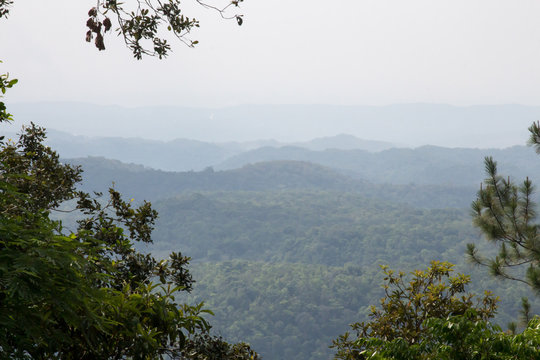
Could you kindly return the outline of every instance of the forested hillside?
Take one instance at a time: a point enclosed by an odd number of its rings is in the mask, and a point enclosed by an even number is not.
[[[484,290],[492,290],[502,298],[498,321],[503,325],[516,318],[521,296],[535,297],[514,283],[502,283],[486,278],[487,272],[477,270],[465,261],[466,243],[478,242],[479,234],[473,229],[468,211],[464,209],[422,209],[366,198],[353,193],[321,191],[269,192],[239,192],[192,194],[157,202],[156,206],[161,215],[155,234],[155,251],[180,250],[193,256],[197,282],[192,300],[208,299],[213,308],[217,309],[216,328],[231,339],[245,339],[269,359],[327,359],[332,352],[324,346],[352,321],[366,317],[369,305],[377,303],[382,294],[380,265],[388,264],[397,269],[412,271],[433,260],[445,260],[458,264],[458,270],[473,275],[472,291],[480,293]]]
[[[312,189],[346,191],[360,194],[367,197],[431,208],[452,207],[468,207],[476,191],[476,186],[429,185],[405,184],[400,185],[370,182],[341,174],[329,168],[305,162],[285,161],[276,161],[256,164],[237,169],[222,171],[215,171],[210,168],[200,172],[163,172],[132,164],[125,164],[118,161],[99,158],[66,159],[68,163],[82,165],[85,173],[82,188],[88,191],[107,188],[114,182],[114,186],[128,196],[137,200],[154,200],[172,197],[187,192],[214,191],[256,191],[298,189]]]
[[[152,200],[160,215],[154,234],[154,244],[147,249],[159,257],[171,251],[179,251],[193,258],[192,267],[196,281],[193,293],[185,301],[205,301],[216,312],[213,329],[231,341],[246,340],[267,359],[329,359],[333,351],[327,346],[353,322],[367,318],[369,305],[376,304],[382,295],[380,265],[387,264],[396,269],[411,271],[436,259],[457,263],[459,271],[473,275],[471,290],[478,293],[488,289],[501,297],[500,312],[495,320],[504,326],[518,316],[521,296],[530,296],[534,306],[539,306],[527,289],[513,283],[503,283],[492,280],[484,269],[477,269],[465,261],[466,243],[477,242],[482,250],[487,248],[472,225],[468,209],[476,189],[472,186],[410,184],[404,185],[378,184],[350,177],[326,167],[306,162],[278,161],[256,164],[233,170],[172,173],[100,158],[69,160],[83,164],[85,171],[85,188],[101,189],[113,180],[117,188],[131,198]],[[444,150],[448,159],[471,156],[473,150]],[[411,165],[418,168],[429,165],[420,161]],[[509,156],[508,162],[519,163],[520,159]]]
[[[261,162],[273,162],[277,174],[281,170],[278,162],[299,161],[322,166],[334,172],[354,179],[368,181],[376,184],[433,185],[476,187],[484,179],[483,160],[485,156],[492,156],[497,159],[501,170],[517,178],[540,177],[540,166],[533,151],[522,145],[505,149],[454,149],[426,146],[414,149],[393,149],[372,153],[361,150],[343,150],[329,149],[322,151],[314,151],[298,147],[264,147],[242,153],[214,166],[208,165],[199,169],[218,172],[210,176],[215,179],[223,177],[229,189],[233,187],[230,180],[233,174],[252,176]],[[186,171],[175,174],[160,172],[159,177],[165,180],[174,177],[184,180],[179,182],[182,188],[194,189],[194,185],[199,190],[211,190],[220,188],[198,171]],[[127,166],[102,158],[86,157],[68,161],[84,165],[86,171],[109,171],[109,176],[103,178],[102,185],[115,170],[127,171]],[[162,161],[171,162],[166,158],[172,158],[180,163],[184,156],[190,156],[190,161],[197,161],[198,157],[183,153],[167,153]],[[236,187],[240,189],[259,186],[253,184],[260,184],[260,180],[252,179]],[[148,156],[161,157],[156,152],[148,151]],[[145,174],[138,181],[142,182],[151,175]],[[98,177],[89,174],[88,183]],[[124,173],[120,173],[117,180],[124,177]],[[300,170],[282,169],[289,172]],[[145,162],[133,162],[140,165]],[[246,165],[257,165],[252,168]],[[232,170],[225,173],[221,170]],[[320,172],[322,170],[309,170]]]
[[[426,259],[437,259],[444,258],[450,261],[460,261],[467,241],[471,242],[477,234],[473,229],[466,211],[458,210],[426,210],[369,198],[349,192],[315,191],[234,192],[187,195],[154,203],[161,215],[155,231],[156,249],[181,249],[198,261],[220,261],[234,259],[271,262],[309,263],[333,266],[340,266],[346,263],[354,263],[369,266],[388,263],[405,263],[412,267],[425,263]]]
[[[371,153],[360,150],[341,150],[329,149],[322,151],[311,151],[297,147],[266,147],[239,154],[217,165],[215,169],[232,169],[251,163],[284,159],[310,162],[329,167],[356,177],[378,183],[409,184],[409,183],[422,184],[466,185],[479,184],[483,179],[483,157],[488,156],[496,157],[502,170],[515,176],[520,177],[530,176],[535,177],[540,177],[540,166],[533,151],[524,146],[517,146],[505,149],[468,149],[460,148],[454,149],[431,146],[423,146],[415,149],[395,148],[375,153]]]

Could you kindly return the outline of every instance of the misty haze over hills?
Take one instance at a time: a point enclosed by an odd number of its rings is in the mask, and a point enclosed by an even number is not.
[[[437,145],[446,147],[501,148],[523,144],[527,137],[527,127],[534,121],[540,119],[540,106],[494,105],[461,107],[441,104],[402,104],[383,106],[286,105],[246,105],[224,108],[192,108],[168,106],[129,108],[81,103],[55,102],[51,103],[28,103],[10,104],[10,110],[15,116],[15,125],[6,129],[6,125],[0,126],[0,132],[11,131],[19,128],[21,124],[33,121],[47,128],[88,136],[138,138],[167,141],[178,139],[191,139],[209,142],[246,142],[262,139],[271,139],[286,143],[304,142],[317,138],[346,134],[362,139],[377,140],[407,146]]]
[[[48,129],[48,144],[64,158],[99,156],[168,171],[199,171],[209,167],[219,170],[232,169],[263,161],[286,160],[307,161],[339,169],[355,176],[377,181],[389,181],[383,167],[405,167],[404,173],[425,173],[428,178],[439,171],[441,161],[457,162],[455,166],[477,169],[483,157],[492,154],[491,150],[466,151],[462,149],[449,155],[449,150],[438,147],[409,149],[405,147],[432,145],[451,147],[484,148],[503,148],[518,144],[523,145],[527,138],[527,127],[540,116],[540,107],[515,105],[457,107],[448,105],[417,104],[378,106],[276,105],[249,105],[217,109],[170,107],[153,107],[127,108],[76,103],[29,103],[10,106],[17,122],[10,125],[0,124],[0,132],[14,137],[22,125],[33,121]],[[372,168],[375,163],[380,169],[374,177],[365,175],[364,167]],[[525,149],[518,158],[530,162],[535,155]],[[411,181],[410,176],[405,175],[399,183]],[[422,167],[411,165],[412,159]],[[73,135],[82,132],[85,136]],[[386,139],[378,142],[372,139]]]
[[[130,109],[126,108],[73,103],[41,103],[12,106],[17,122],[10,125],[0,125],[0,133],[13,137],[20,129],[20,124],[34,121],[48,130],[47,143],[64,158],[103,157],[166,171],[202,171],[211,166],[215,171],[237,169],[250,164],[272,161],[299,161],[322,165],[351,177],[368,181],[401,184],[443,184],[465,186],[476,185],[484,178],[482,162],[485,156],[493,156],[499,161],[502,171],[518,177],[540,175],[534,165],[538,162],[534,151],[523,146],[527,138],[527,128],[540,114],[540,108],[520,105],[460,107],[445,105],[397,105],[377,107],[313,106],[289,105],[247,106],[219,109],[207,109],[163,107]],[[205,129],[207,138],[217,137],[224,127],[237,132],[248,140],[214,142],[189,139],[188,135]],[[281,141],[268,138],[278,130],[290,137],[306,136],[316,132],[331,134],[330,128],[344,130],[347,124],[351,132],[312,138],[304,141]],[[469,148],[447,148],[433,145],[407,148],[402,144],[447,142],[466,143],[468,138],[474,138],[477,145]],[[162,138],[182,135],[186,137],[169,140],[148,139],[157,136],[157,130],[166,127],[170,130],[162,132]],[[365,140],[385,137],[400,140],[396,142]],[[482,144],[497,144],[497,149],[480,149]],[[360,129],[366,129],[364,139],[353,134]],[[521,145],[500,150],[503,146],[514,142]],[[71,135],[69,132],[88,132],[89,136]],[[268,140],[256,140],[256,134]],[[131,137],[141,133],[139,138]]]
[[[307,162],[324,166],[351,177],[378,183],[407,184],[411,183],[420,184],[475,185],[484,179],[483,160],[485,156],[493,156],[499,163],[502,172],[512,174],[518,178],[529,176],[540,176],[537,156],[533,150],[525,146],[516,146],[504,149],[482,149],[448,148],[433,146],[424,146],[416,148],[396,148],[390,143],[362,140],[349,135],[321,138],[307,142],[290,144],[268,141],[240,143],[210,143],[192,140],[182,139],[167,142],[134,138],[89,138],[51,130],[48,134],[47,144],[57,151],[63,159],[84,158],[88,156],[119,160],[124,163],[141,165],[149,169],[177,172],[202,171],[212,167],[215,171],[238,169],[251,164],[276,161],[292,161]]]
[[[331,137],[320,138],[305,142],[299,142],[291,144],[281,143],[274,140],[266,140],[246,142],[212,143],[186,139],[178,139],[170,141],[163,141],[135,138],[74,136],[68,133],[54,130],[47,130],[47,144],[65,158],[73,158],[91,156],[103,157],[147,166],[156,169],[170,171],[195,171],[202,170],[210,166],[225,168],[228,160],[247,152],[256,151],[262,148],[278,149],[284,147],[300,149],[308,151],[323,151],[328,149],[345,150],[359,150],[371,152],[380,151],[392,148],[396,145],[386,142],[363,140],[350,135],[343,134]],[[8,132],[8,137],[17,137],[16,132]]]
[[[106,181],[100,187],[123,178],[128,180],[133,172],[144,173],[150,184],[156,181],[154,177],[175,178],[173,182],[187,182],[189,190],[222,189],[218,184],[224,181],[234,188],[231,176],[252,178],[249,169],[275,174],[285,170],[283,161],[323,166],[335,173],[336,186],[342,186],[344,180],[338,176],[347,176],[347,187],[365,186],[355,181],[402,185],[435,185],[465,187],[469,197],[484,178],[483,158],[491,155],[499,162],[501,173],[513,175],[518,179],[528,176],[540,178],[540,170],[536,155],[533,150],[522,145],[501,149],[503,145],[514,141],[523,145],[527,138],[526,129],[539,113],[540,108],[516,105],[498,106],[456,107],[445,105],[395,105],[383,107],[292,106],[244,106],[222,109],[194,109],[168,107],[132,109],[72,103],[55,104],[41,103],[22,106],[13,110],[19,122],[12,125],[2,125],[2,133],[15,137],[21,123],[27,123],[31,118],[40,119],[37,123],[48,128],[47,144],[57,151],[62,158],[85,165],[87,173],[103,174],[108,171],[108,176],[89,176]],[[240,131],[244,125],[244,135],[270,129],[280,129],[293,137],[303,132],[326,131],[333,125],[338,127],[357,124],[356,131],[363,126],[374,134],[379,132],[380,137],[399,138],[400,142],[366,140],[354,135],[344,133],[301,141],[280,141],[268,138],[273,132],[264,133],[268,140],[257,140],[212,142],[181,138],[170,140],[150,139],[160,127],[169,126],[168,137],[188,129],[206,128],[206,137],[215,137],[225,126]],[[444,134],[446,143],[476,137],[478,144],[497,143],[499,148],[481,149],[480,145],[467,148],[455,148],[427,145],[412,148],[402,144],[441,139]],[[86,126],[90,134],[104,133],[108,136],[83,136],[70,134]],[[315,167],[308,177],[304,171],[304,184],[312,175],[320,180],[321,172]],[[278,161],[282,164],[263,167],[245,168],[250,165]],[[145,138],[128,137],[146,129]],[[201,172],[205,174],[174,174],[165,172]],[[289,188],[291,184],[281,184],[274,185]],[[514,117],[521,120],[515,122],[508,120]],[[175,128],[172,123],[186,125]],[[289,165],[296,166],[306,169],[305,165]],[[316,124],[327,126],[325,130]],[[212,116],[205,117],[209,110]],[[274,115],[275,121],[268,120]],[[227,172],[236,169],[240,172]]]

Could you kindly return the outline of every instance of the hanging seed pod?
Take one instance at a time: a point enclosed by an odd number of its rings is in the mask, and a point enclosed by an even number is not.
[[[105,44],[104,46],[103,36],[99,33],[97,33],[95,42],[95,46],[101,51],[101,50],[105,50]]]
[[[106,32],[111,29],[112,24],[110,19],[109,18],[105,18],[103,22],[104,30]]]

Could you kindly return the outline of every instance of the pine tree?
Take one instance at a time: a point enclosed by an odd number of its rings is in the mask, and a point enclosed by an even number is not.
[[[525,283],[537,292],[540,292],[540,237],[538,232],[539,226],[534,198],[534,187],[531,180],[527,177],[520,185],[508,177],[499,176],[496,162],[488,156],[485,160],[485,169],[487,177],[477,194],[477,198],[472,204],[473,223],[482,231],[486,239],[498,247],[498,255],[488,258],[480,255],[476,247],[472,244],[468,244],[468,255],[474,263],[488,267],[492,275]],[[537,122],[529,128],[530,135],[529,144],[534,146],[540,154],[540,126]]]

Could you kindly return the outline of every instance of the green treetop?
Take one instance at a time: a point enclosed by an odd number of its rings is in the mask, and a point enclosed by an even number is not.
[[[518,335],[503,333],[500,328],[488,322],[496,312],[497,299],[489,291],[481,298],[476,298],[471,294],[465,292],[465,287],[469,282],[469,277],[462,274],[451,276],[453,265],[445,262],[432,262],[428,270],[417,270],[412,273],[412,279],[406,283],[403,273],[396,273],[383,266],[386,277],[384,287],[386,295],[381,301],[380,308],[372,307],[369,322],[351,324],[354,336],[348,332],[335,339],[332,347],[338,349],[334,358],[343,360],[384,359],[419,360],[499,360],[540,359],[540,319],[536,317],[531,320],[523,333]]]
[[[478,192],[477,198],[472,204],[473,223],[480,229],[487,239],[498,247],[498,255],[488,258],[481,256],[473,244],[468,245],[468,254],[475,263],[489,267],[491,274],[498,277],[515,280],[526,284],[536,291],[540,291],[540,237],[538,231],[540,225],[537,220],[536,204],[534,200],[534,187],[531,180],[527,178],[520,184],[515,183],[510,177],[504,177],[499,175],[496,162],[489,156],[485,161],[485,166],[487,178]],[[531,135],[529,143],[536,147],[537,153],[540,149],[540,126],[536,123],[529,128]]]
[[[366,350],[375,351],[373,344],[365,342],[371,339],[376,339],[386,342],[397,340],[409,345],[417,344],[426,341],[429,336],[426,332],[426,320],[431,318],[444,319],[449,316],[463,315],[472,309],[477,320],[487,320],[495,315],[497,299],[490,293],[486,293],[483,298],[477,299],[471,294],[465,292],[465,287],[470,281],[469,276],[461,274],[452,277],[453,265],[446,262],[433,261],[426,270],[417,270],[412,273],[412,279],[407,281],[403,272],[396,273],[384,266],[385,282],[383,286],[386,296],[380,300],[380,308],[372,306],[369,316],[371,320],[366,323],[362,322],[352,324],[351,329],[357,335],[352,338],[349,331],[334,341],[333,347],[337,348],[337,359],[363,359],[362,355]]]

